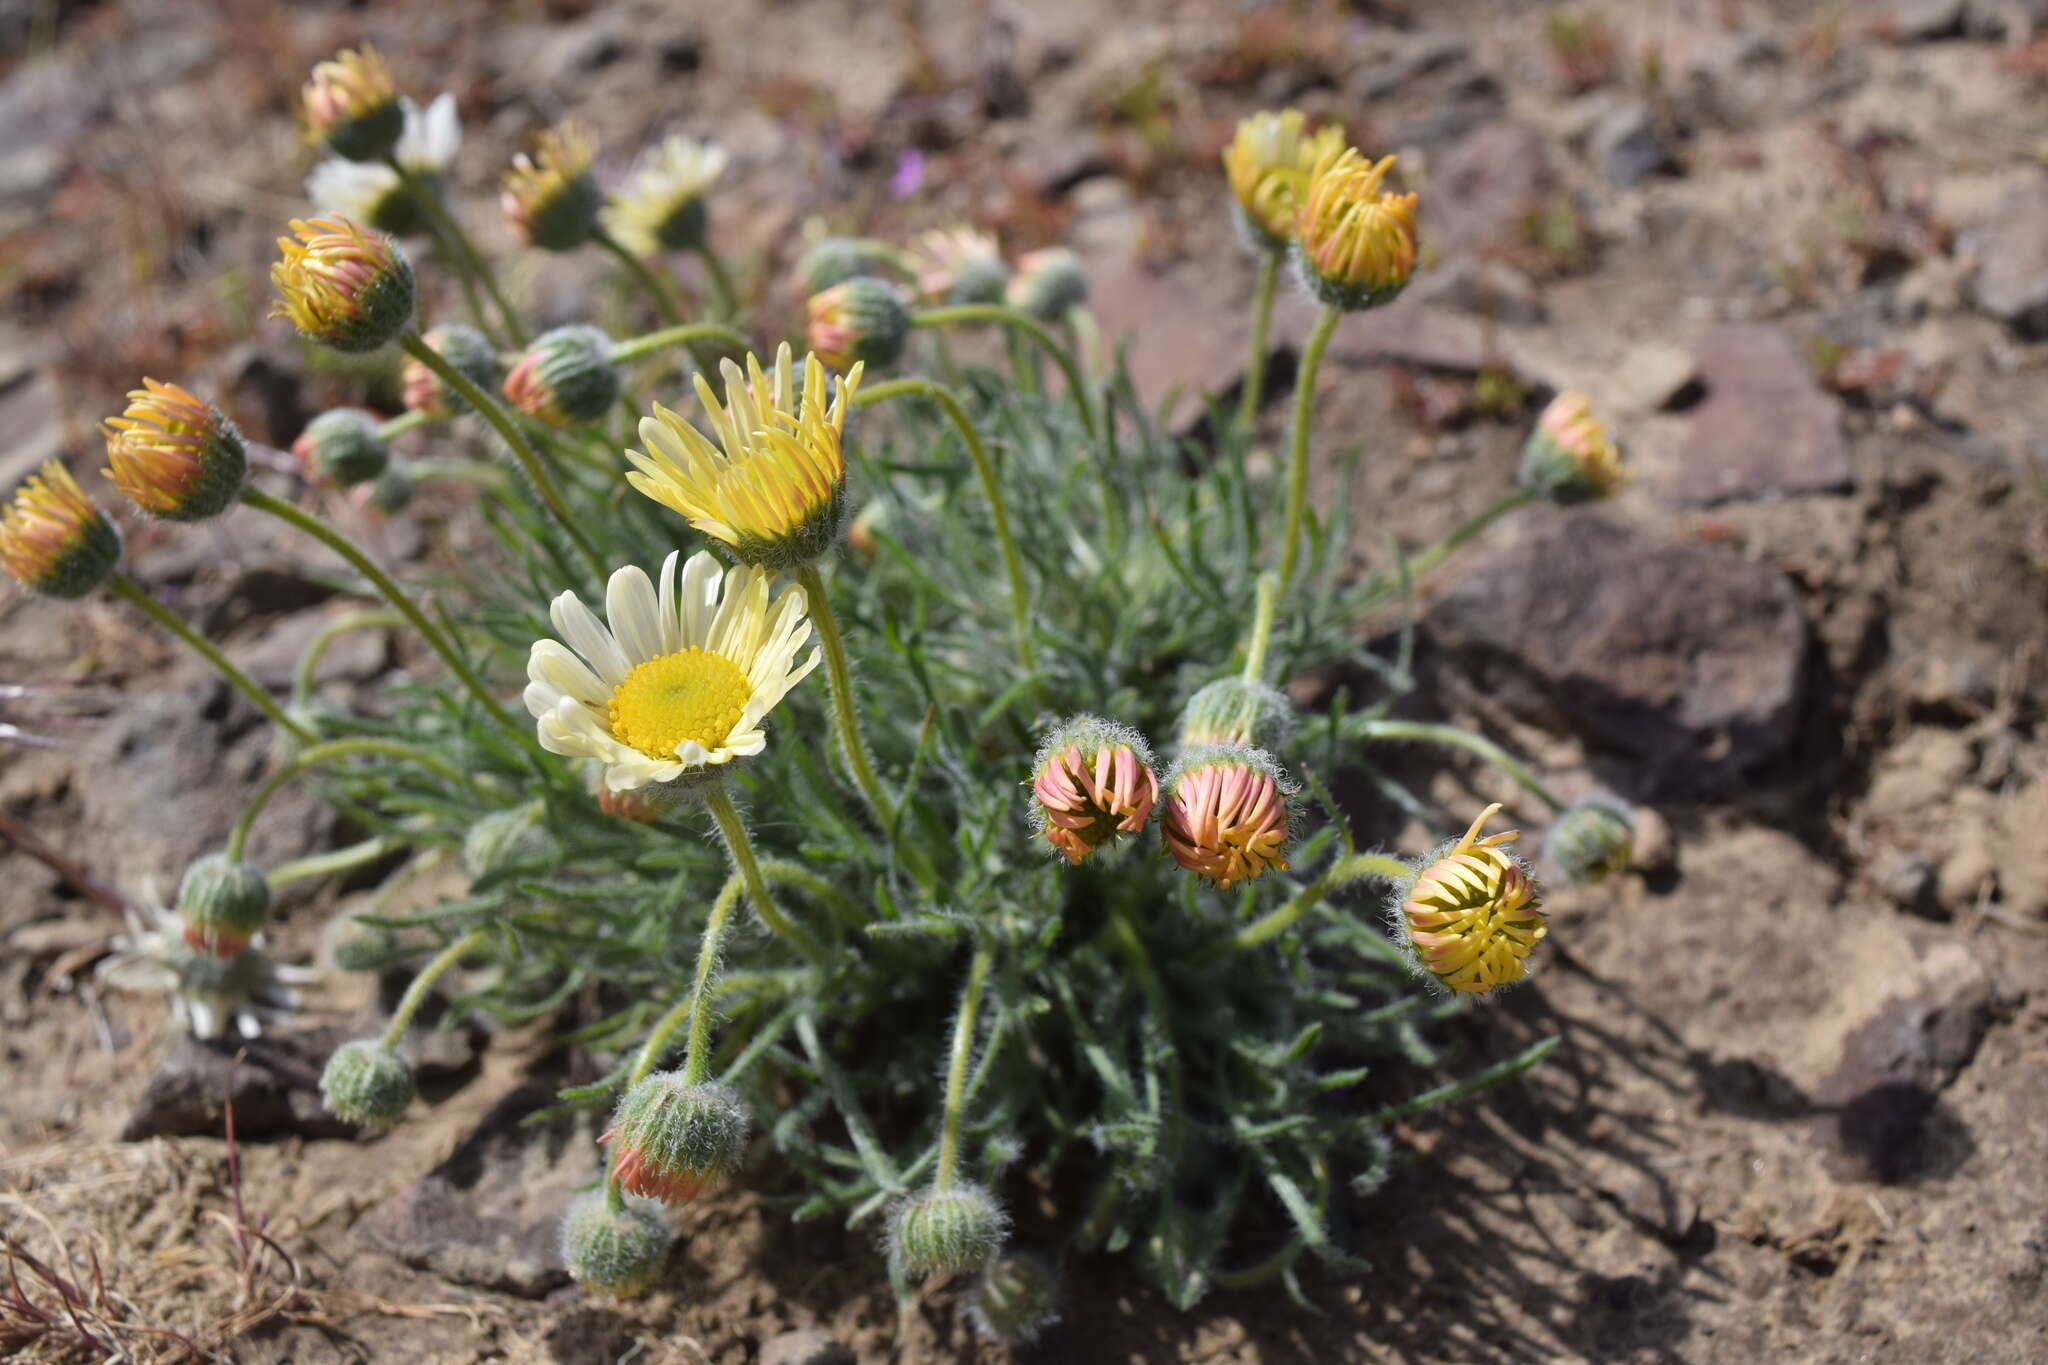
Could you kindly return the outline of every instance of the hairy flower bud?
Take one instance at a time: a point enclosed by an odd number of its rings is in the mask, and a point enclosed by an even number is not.
[[[1201,687],[1183,709],[1178,740],[1182,749],[1219,745],[1257,745],[1270,751],[1277,750],[1292,734],[1296,726],[1295,708],[1285,693],[1260,681],[1228,676]]]
[[[375,971],[403,956],[407,949],[398,932],[389,928],[367,923],[362,912],[335,914],[322,931],[319,957],[338,971],[363,972]]]
[[[1416,263],[1415,194],[1398,195],[1382,190],[1382,181],[1396,160],[1391,155],[1371,164],[1354,148],[1327,151],[1315,164],[1297,208],[1295,224],[1295,262],[1303,285],[1323,303],[1351,312],[1368,309],[1391,301],[1407,285]]]
[[[1629,807],[1617,800],[1596,798],[1578,802],[1559,815],[1546,833],[1544,851],[1572,883],[1593,885],[1629,868],[1633,855],[1634,831]]]
[[[392,1128],[402,1119],[416,1092],[412,1072],[403,1059],[377,1039],[360,1039],[343,1044],[330,1056],[320,1079],[321,1094],[328,1110],[348,1123],[379,1130]]]
[[[1008,1232],[1008,1219],[994,1197],[978,1185],[958,1181],[944,1190],[929,1186],[896,1206],[889,1233],[891,1254],[905,1273],[916,1278],[935,1273],[980,1270],[1000,1249]]]
[[[193,950],[226,960],[241,952],[267,921],[271,903],[271,888],[262,870],[246,860],[232,859],[224,852],[204,856],[189,865],[182,880],[177,905],[184,943]]]
[[[416,482],[410,471],[399,460],[393,459],[373,482],[358,491],[358,502],[386,515],[394,515],[404,510],[411,502],[416,491]]]
[[[306,338],[347,353],[370,352],[395,339],[413,320],[416,284],[408,258],[393,241],[342,218],[291,220],[294,238],[278,238],[282,258],[271,266],[271,278],[280,298],[271,315],[287,317]]]
[[[1278,252],[1293,238],[1295,213],[1316,163],[1325,155],[1339,151],[1346,145],[1342,128],[1331,124],[1310,135],[1305,130],[1306,117],[1299,109],[1257,112],[1238,123],[1233,141],[1222,155],[1228,182],[1235,201],[1238,223],[1248,243],[1260,251]]]
[[[535,866],[550,858],[556,847],[554,839],[544,823],[545,806],[537,800],[519,806],[491,813],[473,822],[465,838],[462,855],[465,868],[473,880],[516,869]]]
[[[1006,300],[1012,306],[1042,322],[1052,323],[1063,321],[1069,312],[1086,301],[1088,290],[1087,278],[1079,257],[1067,247],[1054,247],[1027,253],[1020,258],[1005,291]]]
[[[389,445],[379,431],[380,424],[372,414],[359,408],[333,408],[313,419],[290,448],[309,481],[346,488],[375,479],[384,472],[390,457]]]
[[[969,1315],[978,1332],[987,1340],[1016,1346],[1029,1345],[1059,1320],[1057,1275],[1045,1258],[1029,1253],[1012,1252],[998,1256],[987,1265],[977,1279],[969,1304]]]
[[[606,1191],[599,1190],[576,1197],[562,1220],[561,1257],[572,1279],[582,1287],[623,1299],[634,1298],[645,1292],[660,1275],[672,1241],[672,1232],[659,1204],[630,1196],[622,1209],[612,1210]]]
[[[960,226],[948,229],[934,229],[923,234],[912,247],[911,258],[918,290],[925,301],[944,305],[989,304],[1001,302],[1011,273],[993,237],[970,227]]]
[[[1186,749],[1168,782],[1162,834],[1169,853],[1182,867],[1226,889],[1234,883],[1258,877],[1270,868],[1286,868],[1285,851],[1289,829],[1288,788],[1274,760],[1264,751],[1237,743]]]
[[[110,467],[102,471],[144,511],[155,517],[178,522],[195,522],[215,517],[235,504],[247,480],[247,447],[239,430],[216,408],[178,386],[144,378],[142,389],[131,391],[123,413],[100,424]]]
[[[460,374],[487,394],[499,385],[499,368],[495,349],[481,332],[467,325],[458,323],[440,325],[422,334],[422,341]],[[402,361],[400,374],[405,408],[437,417],[455,417],[472,411],[469,402],[445,382],[437,372],[409,353]]]
[[[1076,864],[1123,833],[1142,831],[1159,796],[1150,748],[1135,730],[1083,714],[1064,722],[1048,739],[1033,762],[1034,819],[1045,840]]]
[[[891,252],[883,244],[865,239],[841,236],[825,236],[809,245],[798,259],[795,272],[799,293],[806,299],[857,276],[872,275],[894,263]]]
[[[1609,497],[1626,485],[1629,476],[1621,461],[1621,453],[1591,410],[1590,400],[1581,392],[1567,391],[1559,393],[1547,406],[1524,444],[1518,478],[1523,487],[1555,503],[1567,506]]]
[[[521,412],[558,428],[599,420],[617,400],[622,384],[611,358],[612,338],[593,326],[574,324],[550,330],[535,339],[504,379],[502,390],[508,401]]]
[[[608,228],[619,241],[640,256],[653,255],[662,250],[693,250],[704,244],[708,223],[705,194],[726,168],[729,155],[720,147],[683,136],[671,136],[645,156],[626,185],[614,195],[604,215]]]
[[[910,328],[909,314],[894,286],[874,276],[859,275],[812,296],[807,303],[809,346],[822,362],[843,373],[856,363],[884,368],[901,358]]]
[[[504,175],[500,205],[517,234],[530,245],[552,251],[570,251],[589,241],[598,223],[603,198],[591,171],[591,147],[579,128],[567,123],[540,133],[532,154],[520,153]]]
[[[1500,846],[1519,838],[1518,830],[1478,839],[1479,829],[1501,807],[1496,803],[1484,809],[1465,835],[1430,854],[1410,883],[1396,891],[1390,903],[1396,931],[1409,945],[1421,970],[1449,989],[1472,993],[1486,992],[1525,976],[1527,958],[1546,933],[1539,887],[1520,860]]]
[[[379,161],[394,150],[404,129],[404,115],[389,68],[376,50],[367,44],[357,50],[343,50],[335,58],[316,64],[302,91],[302,106],[308,139],[353,162]]]
[[[625,1093],[601,1142],[616,1142],[612,1173],[626,1191],[671,1203],[688,1203],[710,1183],[733,1174],[743,1159],[750,1127],[748,1111],[733,1090],[714,1082],[687,1084],[680,1070],[646,1076]]]
[[[51,597],[68,599],[81,598],[106,582],[120,564],[121,539],[117,528],[78,486],[62,463],[53,458],[16,488],[0,516],[0,561],[12,577],[29,589]]]

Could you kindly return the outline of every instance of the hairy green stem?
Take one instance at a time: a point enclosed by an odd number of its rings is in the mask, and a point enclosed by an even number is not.
[[[374,861],[399,848],[406,847],[404,841],[383,836],[378,836],[336,850],[310,855],[278,865],[266,872],[266,879],[274,889],[299,881],[322,877],[349,870]]]
[[[331,644],[343,634],[359,629],[387,628],[404,624],[404,618],[394,610],[370,609],[343,613],[324,624],[315,634],[302,653],[295,669],[292,696],[294,706],[303,705],[309,697],[315,682],[318,664]]]
[[[736,871],[744,881],[748,897],[764,924],[775,934],[789,942],[820,967],[826,963],[826,951],[813,935],[782,912],[770,894],[743,822],[723,786],[715,784],[705,792],[704,801],[714,818]]]
[[[393,740],[370,737],[352,737],[314,744],[292,755],[251,795],[226,844],[229,859],[239,858],[255,820],[273,795],[292,777],[320,763],[357,754],[374,754],[416,762],[459,786],[468,785],[465,776],[432,752]]]
[[[1306,503],[1309,435],[1316,379],[1325,350],[1343,313],[1337,307],[1325,304],[1303,352],[1295,383],[1293,425],[1279,572],[1282,588],[1291,585],[1298,558]]]
[[[1268,360],[1267,347],[1276,280],[1283,252],[1268,251],[1263,254],[1257,273],[1254,295],[1250,346],[1240,399],[1237,425],[1248,432],[1256,422]]]
[[[685,1068],[685,1084],[701,1083],[709,1065],[706,1046],[710,1020],[710,1003],[716,994],[711,985],[711,976],[715,973],[724,929],[745,885],[741,875],[731,874],[714,901],[707,920],[692,992],[674,1004],[655,1025],[638,1054],[624,1085],[629,1089],[654,1071],[676,1029],[687,1019],[690,1025]]]
[[[488,264],[478,252],[459,223],[435,194],[393,156],[386,160],[433,223],[436,235],[456,258],[457,275],[465,281],[465,294],[469,293],[468,279],[473,276],[489,294],[501,317],[505,331],[515,345],[524,346],[529,338],[520,318],[501,290]],[[480,324],[485,320],[471,295],[470,310]]]
[[[738,296],[726,265],[713,247],[706,241],[700,241],[694,249],[705,267],[717,299],[720,315],[729,318],[737,316],[739,311]]]
[[[452,942],[424,966],[410,984],[395,1010],[381,1042],[382,1048],[391,1049],[397,1046],[411,1020],[437,979],[458,963],[461,958],[479,947],[494,930],[478,926]]]
[[[888,830],[894,818],[894,805],[876,774],[861,729],[844,642],[822,577],[814,564],[806,564],[797,571],[798,582],[806,596],[811,621],[815,626],[826,663],[833,720],[847,767],[881,827]]]
[[[866,407],[893,397],[920,396],[931,399],[943,409],[959,433],[983,487],[1008,580],[1015,651],[1023,673],[1035,673],[1035,653],[1030,631],[1030,610],[1021,559],[1011,527],[996,472],[978,432],[962,406],[949,390],[926,379],[900,377],[857,392],[851,401],[854,407]]]
[[[179,618],[127,575],[116,570],[107,584],[116,595],[138,608],[202,656],[224,679],[241,692],[267,717],[301,742],[311,743],[316,737],[292,718],[259,686],[198,631]]]
[[[1563,811],[1565,806],[1528,768],[1499,745],[1483,736],[1457,726],[1429,722],[1373,718],[1352,728],[1352,737],[1367,742],[1374,740],[1420,740],[1462,748],[1497,768],[1555,811]]]
[[[1237,951],[1255,946],[1285,932],[1330,891],[1352,881],[1374,876],[1393,883],[1404,880],[1415,871],[1409,864],[1395,857],[1370,853],[1353,855],[1339,860],[1322,876],[1280,907],[1236,933],[1227,943],[1225,951]],[[1222,954],[1212,951],[1211,958]]]
[[[421,361],[490,423],[511,450],[541,498],[601,581],[606,575],[605,563],[567,506],[550,472],[516,425],[496,401],[426,344],[416,331],[406,331],[399,340],[406,352]]]
[[[601,225],[593,230],[592,241],[619,260],[636,282],[651,296],[657,311],[664,321],[672,325],[680,325],[684,320],[684,310],[672,286]]]
[[[379,437],[388,441],[435,420],[435,415],[420,411],[407,411],[380,424],[376,431]]]
[[[933,1188],[942,1191],[951,1188],[958,1160],[959,1135],[967,1070],[973,1049],[976,1019],[993,956],[992,948],[981,943],[972,958],[961,1004],[956,1016],[944,1103],[941,1137]]]
[[[1528,489],[1518,488],[1495,502],[1440,540],[1422,550],[1409,561],[1409,573],[1418,579],[1432,570],[1497,519],[1535,499],[1537,495]]]
[[[1276,575],[1269,571],[1260,575],[1256,590],[1255,618],[1247,649],[1246,661],[1242,677],[1244,682],[1254,684],[1262,681],[1267,653],[1275,617],[1279,582]]]
[[[443,635],[395,581],[348,537],[318,517],[308,514],[294,505],[251,486],[242,491],[243,503],[280,519],[320,541],[355,568],[396,608],[439,656],[469,692],[499,724],[519,734],[523,732]]]
[[[1088,388],[1073,354],[1052,332],[1023,312],[1000,304],[962,304],[922,310],[911,315],[912,326],[938,327],[956,323],[995,322],[1028,336],[1050,355],[1061,370],[1085,428],[1092,438],[1098,431]]]
[[[726,342],[744,349],[749,346],[746,337],[731,326],[713,322],[700,322],[670,327],[616,343],[609,354],[613,364],[622,364],[634,360],[668,346],[699,340],[716,340]]]

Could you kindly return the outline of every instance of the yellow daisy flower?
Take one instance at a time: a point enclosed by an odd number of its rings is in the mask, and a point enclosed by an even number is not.
[[[699,552],[677,571],[678,552],[672,552],[661,566],[659,589],[639,567],[620,568],[609,580],[605,605],[608,627],[571,591],[551,603],[551,618],[562,640],[540,639],[531,647],[524,700],[545,750],[568,757],[596,759],[604,765],[604,787],[612,793],[712,776],[723,765],[765,749],[764,716],[820,661],[817,647],[799,664],[796,657],[811,633],[804,592],[793,586],[771,600],[771,573],[747,565],[724,570],[710,553]]]
[[[1228,182],[1240,212],[1239,221],[1249,240],[1262,251],[1280,250],[1293,237],[1295,210],[1317,162],[1327,153],[1334,153],[1345,147],[1342,127],[1329,124],[1310,135],[1305,130],[1306,116],[1299,110],[1261,111],[1242,120],[1223,156]]]

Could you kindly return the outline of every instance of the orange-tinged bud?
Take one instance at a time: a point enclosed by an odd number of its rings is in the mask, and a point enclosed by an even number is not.
[[[1325,304],[1354,312],[1387,303],[1407,285],[1416,264],[1416,195],[1385,192],[1381,185],[1396,159],[1391,156],[1369,163],[1356,148],[1326,151],[1313,168],[1295,215],[1295,257],[1303,284]]]
[[[1288,792],[1272,759],[1265,752],[1241,744],[1196,747],[1185,753],[1168,783],[1162,834],[1168,851],[1181,866],[1225,889],[1237,882],[1256,878],[1271,868],[1286,869],[1285,851],[1289,829]]]
[[[234,505],[246,482],[248,465],[245,442],[236,427],[218,409],[180,387],[145,378],[142,389],[131,391],[124,413],[101,423],[109,465],[103,472],[144,511],[155,517],[178,522],[195,522],[216,516]]]
[[[0,561],[12,577],[34,591],[56,598],[80,598],[104,583],[118,567],[121,545],[119,532],[96,504],[81,490],[64,466],[53,458],[17,488],[0,515]]]
[[[305,337],[347,353],[372,351],[395,339],[414,317],[415,287],[411,265],[402,250],[389,239],[341,218],[291,220],[294,236],[278,238],[281,258],[271,266],[271,279],[280,298],[271,315],[287,317]]]
[[[1559,393],[1543,411],[1524,446],[1518,477],[1523,487],[1562,506],[1610,497],[1627,485],[1629,475],[1622,463],[1620,450],[1591,409],[1590,401],[1583,393],[1568,391]]]
[[[1471,993],[1486,992],[1526,976],[1526,959],[1547,932],[1537,883],[1522,862],[1502,847],[1520,837],[1517,830],[1479,839],[1479,831],[1500,806],[1494,803],[1483,810],[1463,837],[1443,847],[1425,861],[1417,876],[1396,895],[1394,917],[1422,969],[1448,989]]]
[[[1124,834],[1142,831],[1158,798],[1159,788],[1149,748],[1135,731],[1091,716],[1079,716],[1062,725],[1039,752],[1032,781],[1036,820],[1045,840],[1076,864]]]

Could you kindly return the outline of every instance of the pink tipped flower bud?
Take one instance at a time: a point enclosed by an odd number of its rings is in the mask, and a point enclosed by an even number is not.
[[[1525,443],[1519,470],[1519,482],[1527,489],[1562,506],[1606,498],[1620,491],[1629,480],[1619,450],[1591,409],[1590,401],[1582,392],[1560,392],[1545,409]]]
[[[465,324],[445,324],[426,331],[421,338],[425,345],[486,394],[498,386],[500,379],[495,349],[481,332]],[[405,408],[435,417],[455,417],[472,410],[467,400],[448,386],[438,373],[412,355],[405,356],[400,367]]]
[[[0,562],[14,579],[35,592],[58,598],[81,598],[106,582],[119,566],[121,535],[104,513],[79,487],[62,464],[52,458],[20,485],[0,511]]]
[[[222,960],[238,955],[266,923],[271,905],[271,889],[263,872],[253,864],[218,853],[199,858],[189,866],[179,887],[178,910],[184,943],[195,952],[202,952]]]
[[[142,389],[130,392],[124,413],[100,424],[110,466],[103,472],[147,514],[170,521],[193,522],[215,517],[234,505],[246,482],[248,465],[245,442],[237,428],[219,410],[178,386],[144,378]]]
[[[386,470],[391,454],[375,416],[360,408],[333,408],[313,419],[291,448],[308,480],[348,488],[377,479]]]
[[[843,373],[857,363],[884,369],[902,356],[910,328],[909,314],[894,285],[872,275],[860,275],[836,284],[811,297],[807,303],[808,324],[807,339],[812,352],[831,368]]]
[[[551,330],[536,338],[505,378],[502,389],[507,400],[521,412],[557,428],[599,420],[618,398],[622,382],[610,358],[612,339],[602,331],[589,325],[573,324]]]
[[[1063,724],[1038,752],[1032,782],[1037,823],[1046,841],[1076,864],[1124,834],[1143,830],[1159,795],[1150,750],[1141,736],[1128,728],[1084,714]]]
[[[390,71],[380,54],[367,44],[358,50],[347,50],[315,66],[302,91],[302,106],[308,140],[352,162],[375,162],[394,152],[404,129],[404,115]]]
[[[1454,991],[1484,993],[1525,977],[1528,956],[1546,933],[1539,886],[1520,860],[1500,846],[1519,838],[1518,830],[1478,839],[1479,830],[1501,806],[1494,804],[1483,810],[1464,836],[1432,853],[1414,879],[1395,895],[1393,918],[1421,967],[1431,978]]]
[[[1269,754],[1244,745],[1228,744],[1193,748],[1185,753],[1168,783],[1163,835],[1168,851],[1181,866],[1225,889],[1237,882],[1255,878],[1271,868],[1286,868],[1285,851],[1289,828],[1288,789]]]
[[[732,1090],[714,1082],[687,1083],[681,1070],[649,1075],[626,1091],[601,1142],[615,1142],[613,1175],[626,1191],[673,1204],[689,1202],[711,1182],[727,1177],[740,1166],[751,1125],[745,1106]]]
[[[395,339],[414,317],[415,283],[411,265],[402,250],[391,240],[340,218],[291,221],[294,237],[277,239],[282,258],[271,266],[271,278],[280,298],[271,315],[287,317],[306,338],[350,354],[372,351]]]

